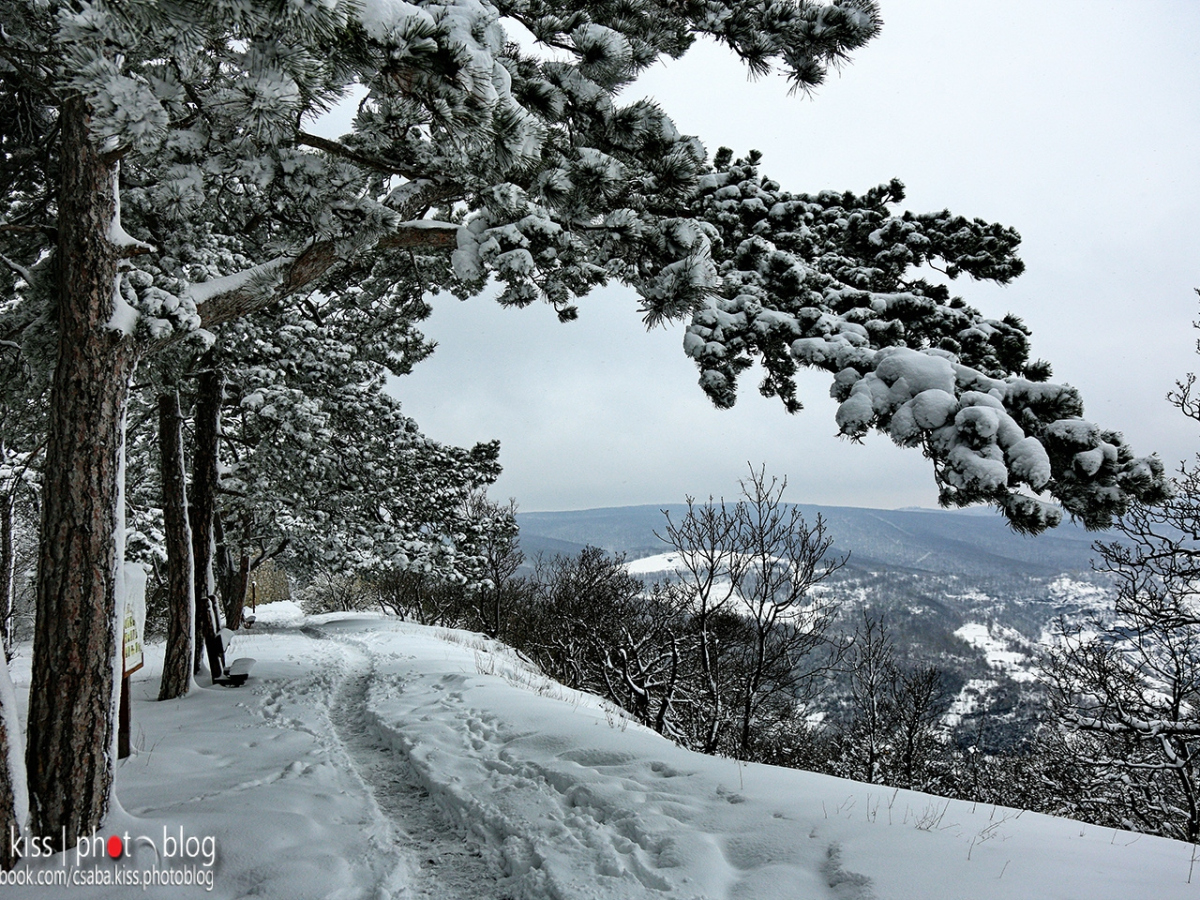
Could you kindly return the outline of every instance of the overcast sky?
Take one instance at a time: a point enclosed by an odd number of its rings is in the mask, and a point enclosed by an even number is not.
[[[954,290],[992,318],[1015,312],[1033,329],[1033,356],[1051,360],[1055,377],[1082,390],[1088,419],[1124,432],[1138,453],[1157,452],[1171,467],[1200,448],[1196,427],[1163,400],[1175,379],[1199,367],[1191,323],[1200,313],[1194,289],[1200,280],[1200,3],[1145,0],[1056,2],[883,0],[883,32],[811,98],[790,95],[781,79],[748,80],[736,60],[715,45],[698,45],[683,60],[653,69],[626,96],[658,99],[684,133],[698,135],[709,149],[763,150],[762,170],[793,191],[862,190],[897,176],[908,186],[907,208],[920,212],[944,209],[1011,225],[1021,232],[1027,273],[1006,289],[959,280]],[[745,376],[737,408],[714,410],[697,385],[697,371],[681,350],[683,324],[646,332],[631,291],[612,287],[581,299],[579,321],[561,326],[548,308],[502,309],[487,295],[463,302],[440,296],[425,330],[440,346],[394,389],[429,436],[459,445],[499,437],[505,473],[490,494],[533,511],[681,501],[685,495],[733,495],[749,461],[789,478],[788,500],[874,507],[937,506],[930,463],[875,434],[860,447],[836,438],[828,374],[801,373],[802,412],[792,417],[757,395],[754,371]]]

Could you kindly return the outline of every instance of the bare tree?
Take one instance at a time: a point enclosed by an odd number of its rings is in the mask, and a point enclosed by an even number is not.
[[[892,783],[900,787],[922,790],[930,790],[935,773],[931,771],[932,765],[941,756],[940,734],[942,729],[941,721],[949,706],[951,697],[946,688],[943,673],[935,666],[924,664],[909,670],[901,670],[897,686],[898,690]]]
[[[736,508],[741,550],[748,563],[736,585],[753,636],[742,661],[739,689],[740,714],[738,748],[740,758],[749,758],[753,737],[753,724],[770,704],[781,702],[788,710],[798,701],[810,700],[818,678],[827,673],[839,658],[843,647],[826,636],[838,608],[833,596],[813,590],[845,564],[845,558],[828,556],[833,541],[820,514],[810,527],[797,507],[781,502],[787,479],[766,478],[764,466],[740,483],[743,495]]]
[[[832,772],[843,777],[907,788],[928,790],[933,787],[938,773],[949,768],[948,747],[943,739],[942,718],[950,702],[941,671],[930,664],[905,665],[900,658],[885,619],[868,608],[861,609],[844,665],[849,678],[849,698],[830,743],[829,767]]]
[[[678,725],[679,706],[687,704],[687,649],[693,644],[687,632],[684,612],[678,602],[679,594],[661,585],[654,585],[649,592],[638,593],[620,622],[614,643],[605,650],[603,673],[608,697],[632,712],[642,723],[677,740],[685,740],[686,732]]]
[[[689,497],[687,514],[677,523],[668,515],[662,539],[672,545],[678,557],[679,590],[685,596],[704,690],[701,750],[712,753],[723,747],[745,759],[752,755],[756,725],[766,718],[785,717],[812,692],[816,679],[834,666],[844,646],[826,637],[837,608],[830,596],[814,590],[845,563],[845,559],[828,557],[832,542],[821,517],[810,527],[797,507],[782,503],[786,479],[768,478],[763,467],[741,482],[741,498],[731,507],[723,501],[698,505]]]
[[[687,512],[677,524],[666,511],[667,524],[662,535],[655,534],[673,547],[677,554],[678,590],[684,594],[699,661],[699,671],[707,714],[701,717],[703,733],[700,737],[699,748],[708,753],[716,752],[726,716],[726,693],[722,662],[723,645],[717,627],[733,608],[738,598],[737,584],[742,580],[750,562],[742,550],[737,514],[722,501],[717,505],[711,496],[706,504],[698,505],[691,496],[686,498]]]
[[[1168,573],[1175,537],[1163,536],[1149,540],[1157,513],[1142,509],[1130,516],[1122,531],[1141,545],[1098,544],[1107,568],[1118,579],[1113,616],[1073,626],[1061,621],[1059,639],[1046,668],[1060,720],[1072,731],[1094,734],[1101,739],[1081,745],[1078,761],[1108,775],[1130,813],[1129,825],[1195,842],[1200,836],[1200,621],[1195,614],[1196,591],[1172,580]]]
[[[348,608],[361,608],[376,601],[383,612],[424,625],[446,627],[475,627],[474,609],[469,608],[466,587],[461,583],[448,580],[440,574],[403,569],[385,568],[370,575],[366,580],[351,576],[329,576],[331,584],[335,580],[354,586],[354,596],[344,601],[356,605]]]
[[[606,692],[611,686],[616,693],[609,698],[622,704],[623,690],[605,670],[611,652],[623,643],[623,629],[637,629],[639,595],[644,591],[642,582],[628,573],[623,556],[611,556],[599,547],[587,546],[576,557],[558,556],[536,559],[534,581],[536,598],[530,608],[523,647],[532,653],[549,675],[570,687]]]
[[[891,753],[891,743],[898,714],[896,692],[899,671],[896,663],[894,642],[885,627],[882,619],[864,608],[854,633],[848,660],[852,720],[846,731],[843,754],[851,768],[846,774],[857,779],[874,783],[880,781],[886,758]]]
[[[1127,811],[1127,825],[1196,842],[1200,837],[1200,465],[1182,465],[1174,482],[1174,496],[1159,505],[1135,504],[1119,523],[1120,539],[1094,545],[1102,560],[1096,568],[1112,577],[1114,590],[1112,614],[1079,626],[1060,622],[1060,639],[1046,663],[1056,710],[1069,730],[1094,736],[1079,753],[1078,761],[1108,776]],[[1188,374],[1167,397],[1187,417],[1200,422],[1200,399],[1195,395],[1196,375]]]

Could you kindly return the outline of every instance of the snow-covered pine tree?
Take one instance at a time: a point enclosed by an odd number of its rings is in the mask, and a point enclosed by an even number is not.
[[[160,484],[148,478],[130,486],[127,502],[133,521],[127,553],[135,551],[169,573],[193,567],[193,556],[201,561],[202,577],[190,590],[171,592],[170,609],[189,608],[185,598],[215,588],[223,603],[225,625],[237,627],[249,580],[260,565],[284,552],[295,574],[321,570],[351,577],[412,569],[442,581],[474,585],[484,578],[474,546],[503,524],[493,516],[469,514],[466,499],[499,474],[494,442],[466,451],[426,439],[383,388],[386,377],[404,375],[432,349],[414,326],[430,309],[411,283],[412,260],[404,257],[401,272],[383,275],[384,260],[361,282],[328,286],[329,293],[314,293],[295,305],[280,305],[221,327],[204,351],[179,343],[143,363],[131,404],[127,453],[130,470],[161,470]],[[196,472],[186,499],[181,481],[171,473],[171,431],[178,431],[178,395],[203,418],[211,402],[220,404],[220,427],[192,425],[189,453],[207,474]],[[185,520],[188,508],[209,523],[209,539],[171,539],[171,515]],[[186,655],[184,628],[175,628],[176,638],[168,641],[167,660]],[[187,690],[181,674],[172,681]]]
[[[3,244],[0,248],[0,318],[21,323],[24,341],[0,339],[0,830],[22,834],[28,820],[28,793],[24,759],[24,745],[9,668],[14,636],[17,566],[18,521],[30,519],[37,505],[45,423],[45,396],[50,372],[44,364],[47,330],[29,305],[23,305],[19,299],[35,289],[30,268],[16,260],[33,260],[44,236],[38,228],[21,226],[21,217],[36,200],[46,181],[44,161],[36,149],[53,126],[52,117],[41,107],[8,90],[0,89],[0,216]],[[11,869],[16,861],[10,841],[0,842],[0,868]]]
[[[856,440],[875,427],[902,446],[919,447],[933,462],[943,505],[996,504],[1016,530],[1034,533],[1059,524],[1064,510],[1090,528],[1105,528],[1137,498],[1152,503],[1165,497],[1162,464],[1155,458],[1136,458],[1121,435],[1084,421],[1082,398],[1073,387],[1048,383],[1049,364],[1029,361],[1028,331],[1016,316],[990,320],[917,270],[931,264],[953,279],[964,274],[1005,284],[1024,270],[1015,252],[1020,237],[1012,229],[943,212],[920,215],[890,211],[905,195],[898,180],[858,196],[851,193],[792,194],[758,172],[758,154],[737,161],[723,148],[690,201],[696,216],[716,230],[709,240],[719,281],[715,292],[693,311],[683,347],[701,369],[700,384],[718,407],[734,404],[738,376],[758,360],[765,371],[761,393],[779,398],[789,413],[798,410],[794,377],[799,366],[822,369],[834,375],[831,393],[840,403],[836,417],[841,434]]]
[[[650,101],[619,105],[615,94],[662,55],[679,56],[701,34],[726,43],[755,72],[777,64],[802,88],[820,83],[826,69],[874,36],[880,25],[873,0],[714,0],[704,3],[575,2],[566,7],[536,0],[354,3],[331,0],[61,2],[57,0],[4,0],[0,92],[37,143],[20,143],[4,165],[21,176],[6,179],[4,234],[6,256],[32,276],[16,285],[28,322],[52,314],[58,343],[50,412],[29,751],[33,831],[72,841],[96,827],[107,806],[111,774],[115,585],[119,559],[123,426],[131,373],[144,353],[336,281],[354,281],[369,258],[412,252],[417,260],[449,251],[463,291],[497,278],[504,303],[550,302],[564,319],[574,317],[573,297],[606,280],[624,281],[640,291],[649,317],[694,316],[687,351],[707,359],[748,320],[738,275],[756,267],[725,266],[724,210],[704,198],[740,188],[706,163],[704,150]],[[1152,497],[1161,480],[1153,462],[1132,460],[1119,440],[1082,422],[1068,392],[998,379],[1012,367],[982,372],[913,336],[889,340],[859,322],[860,309],[904,307],[935,325],[954,305],[838,273],[821,289],[830,319],[807,324],[814,301],[789,309],[799,290],[753,300],[779,316],[754,316],[755,328],[786,340],[757,342],[764,357],[815,364],[812,341],[828,337],[838,380],[847,395],[840,424],[851,436],[874,424],[928,448],[954,503],[977,495],[998,502],[1022,528],[1048,525],[1054,514],[1015,487],[1055,491],[1071,512],[1096,525],[1133,495]],[[352,133],[334,142],[309,133],[307,123],[356,83],[366,90]],[[948,223],[938,254],[960,266],[982,253],[975,275],[1002,270],[1003,242],[963,251]],[[791,252],[798,208],[776,224],[772,204],[754,226],[766,244]],[[520,49],[504,32],[510,22],[527,30],[550,55]],[[908,247],[904,222],[879,235],[893,252]],[[24,343],[23,325],[6,316],[0,339]],[[732,386],[706,374],[706,387],[724,403]],[[844,290],[876,292],[865,305]],[[85,508],[113,512],[82,521]]]
[[[469,581],[480,524],[466,513],[466,498],[499,476],[497,442],[466,449],[441,444],[422,435],[414,421],[402,414],[398,401],[383,391],[386,375],[403,373],[428,350],[412,326],[413,313],[393,295],[387,304],[356,288],[335,297],[314,295],[302,303],[227,325],[214,349],[214,362],[225,374],[226,409],[223,418],[223,477],[217,503],[228,558],[218,566],[231,583],[223,592],[227,602],[241,606],[247,572],[286,546],[289,558],[307,570],[319,568],[339,574],[417,570],[447,581]]]
[[[473,584],[470,592],[477,605],[477,623],[472,627],[496,639],[504,640],[507,635],[513,600],[520,596],[521,586],[516,574],[526,559],[519,546],[519,528],[516,520],[517,502],[511,498],[505,505],[490,500],[484,491],[476,491],[466,499],[465,514],[475,524],[480,536],[476,555],[477,563],[471,571]]]

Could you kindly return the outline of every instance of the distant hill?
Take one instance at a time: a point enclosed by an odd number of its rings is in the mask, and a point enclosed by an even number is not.
[[[819,514],[826,520],[837,553],[850,553],[850,563],[825,585],[841,611],[834,631],[853,632],[860,607],[884,618],[890,634],[909,660],[936,666],[953,701],[952,709],[966,728],[976,728],[994,747],[1016,747],[1027,738],[1046,701],[1036,665],[1047,634],[1054,632],[1057,617],[1080,623],[1110,604],[1106,579],[1090,571],[1095,539],[1114,540],[1114,535],[1090,533],[1070,522],[1036,538],[1014,534],[999,514],[979,509],[952,511],[913,509],[889,510],[800,504],[799,508],[809,522]],[[649,582],[666,576],[668,547],[653,534],[665,530],[664,508],[678,522],[687,507],[677,504],[518,514],[522,548],[530,559],[540,553],[573,555],[589,544],[642,561],[630,570]],[[850,689],[843,676],[834,676],[830,697]]]
[[[976,576],[1007,575],[1053,576],[1061,573],[1088,572],[1094,553],[1090,546],[1099,536],[1069,522],[1036,538],[1015,534],[1000,515],[977,511],[954,511],[913,509],[891,510],[798,504],[806,519],[814,520],[819,513],[827,521],[837,552],[851,552],[851,567],[863,569],[896,568],[920,572]],[[664,509],[677,521],[687,512],[682,504],[603,508],[579,511],[518,513],[522,547],[527,555],[573,553],[589,544],[637,558],[663,552],[667,547],[654,536],[665,526]]]

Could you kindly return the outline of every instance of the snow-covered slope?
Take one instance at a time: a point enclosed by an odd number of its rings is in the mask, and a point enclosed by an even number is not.
[[[252,634],[241,637],[237,652],[260,660],[249,683],[241,689],[201,689],[182,701],[156,703],[157,666],[135,675],[134,732],[139,751],[118,768],[119,810],[101,836],[131,834],[132,856],[118,861],[62,856],[23,863],[50,871],[145,873],[159,868],[164,834],[214,839],[213,887],[29,887],[29,897],[98,897],[433,898],[713,898],[717,900],[1062,898],[1129,900],[1200,897],[1200,884],[1188,885],[1193,849],[1186,844],[801,772],[708,757],[680,749],[592,697],[547,681],[507,649],[475,635],[424,628],[373,615],[272,616],[268,607]],[[203,858],[182,861],[204,874]],[[18,681],[28,685],[28,670],[17,667]]]

